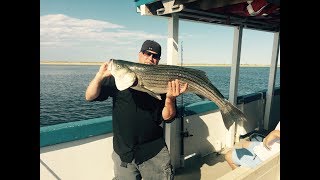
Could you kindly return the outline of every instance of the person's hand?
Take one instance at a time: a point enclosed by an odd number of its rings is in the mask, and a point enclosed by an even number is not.
[[[270,135],[269,137],[270,134],[263,139],[263,143],[264,147],[266,147],[269,151],[270,149],[270,144],[269,146],[270,139]]]
[[[108,61],[104,63],[100,66],[99,70],[96,75],[98,78],[102,79],[111,75],[111,73],[108,69],[109,62]]]
[[[176,79],[172,81],[169,81],[168,84],[168,88],[166,96],[167,98],[174,99],[181,94],[187,90],[188,84],[186,83],[181,87],[179,83],[179,81],[180,80]]]
[[[280,131],[278,130],[274,130],[268,134],[263,140],[263,144],[266,148],[270,150],[271,149],[271,145],[275,142],[272,141],[276,139],[276,138],[280,138]]]

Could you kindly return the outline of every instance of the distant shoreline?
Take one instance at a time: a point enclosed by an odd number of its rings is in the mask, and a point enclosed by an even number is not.
[[[105,62],[76,62],[58,61],[40,61],[40,64],[49,65],[100,65]],[[229,67],[232,65],[228,64],[183,64],[183,66],[201,66],[218,67]],[[271,65],[257,64],[240,64],[241,67],[268,67]],[[179,66],[181,65],[179,64],[178,64]],[[280,67],[279,65],[278,67]]]

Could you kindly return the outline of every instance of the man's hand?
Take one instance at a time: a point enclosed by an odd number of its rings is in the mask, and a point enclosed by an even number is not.
[[[173,100],[178,96],[187,90],[188,85],[186,82],[183,86],[183,87],[180,86],[179,81],[180,80],[176,79],[173,81],[169,81],[168,84],[168,88],[167,92],[166,97],[171,99]]]
[[[103,79],[111,75],[111,73],[108,69],[109,62],[106,62],[102,64],[99,69],[95,76],[91,81],[88,86],[85,95],[85,97],[87,101],[91,101],[99,96],[102,82],[103,82]]]
[[[102,79],[111,75],[111,73],[108,69],[109,62],[107,62],[103,63],[100,67],[98,73],[97,71],[96,77]]]
[[[176,79],[176,80],[168,82],[168,88],[166,96],[165,105],[162,112],[162,116],[164,120],[168,120],[172,118],[176,115],[175,102],[176,97],[185,92],[188,86],[188,83],[184,84],[182,88],[180,87],[179,80]]]

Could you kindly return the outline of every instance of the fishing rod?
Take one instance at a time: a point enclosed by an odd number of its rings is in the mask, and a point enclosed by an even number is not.
[[[183,41],[181,41],[181,65],[180,65],[182,68],[183,64]],[[183,94],[181,94],[181,108],[182,106],[181,111],[181,115],[183,121],[183,115],[184,111],[183,104]]]
[[[181,131],[181,149],[180,154],[181,160],[180,158],[181,167],[184,167],[184,140],[185,136],[184,127],[184,107],[183,102],[184,104],[183,99],[184,101],[183,96],[183,92],[181,95],[180,115]],[[180,66],[182,67],[183,65],[183,41],[181,41],[181,54],[180,52],[181,58],[181,62]]]

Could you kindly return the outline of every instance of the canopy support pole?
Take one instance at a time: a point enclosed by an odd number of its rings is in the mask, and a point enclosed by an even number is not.
[[[269,130],[270,128],[270,116],[272,103],[272,99],[274,92],[274,90],[276,75],[278,60],[279,49],[280,39],[280,32],[275,32],[274,35],[273,46],[272,53],[270,70],[269,74],[268,87],[266,94],[266,101],[264,114],[264,118],[263,125],[264,129]]]
[[[240,60],[241,52],[242,34],[243,30],[243,26],[238,26],[234,28],[234,35],[233,48],[232,61],[231,68],[230,81],[229,96],[229,100],[233,105],[237,106],[238,87],[239,71]],[[239,137],[237,131],[238,127],[238,122],[235,122],[230,128],[227,133],[226,136],[226,147],[232,147],[234,143],[239,141]]]

